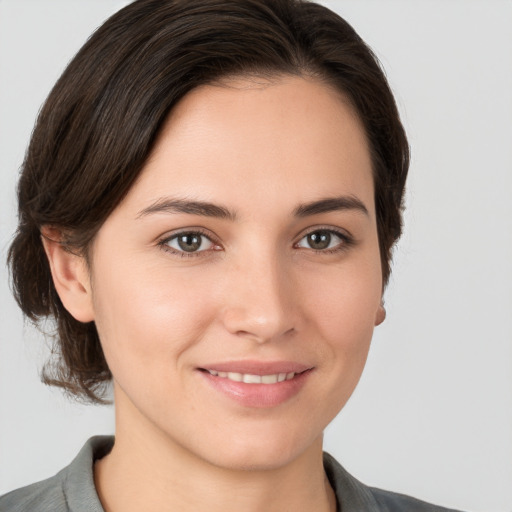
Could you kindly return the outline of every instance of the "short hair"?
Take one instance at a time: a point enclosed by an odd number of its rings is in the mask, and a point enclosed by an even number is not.
[[[384,287],[389,279],[392,247],[401,234],[404,189],[409,163],[409,148],[392,93],[376,56],[346,21],[327,8],[315,3],[301,0],[137,0],[119,11],[98,28],[69,64],[53,88],[38,117],[22,168],[18,186],[18,228],[8,254],[14,295],[24,314],[36,324],[48,318],[55,322],[55,348],[58,359],[43,369],[43,382],[59,386],[75,397],[86,401],[103,402],[105,387],[112,377],[104,356],[94,322],[80,323],[64,308],[55,289],[41,239],[41,227],[57,226],[64,235],[62,242],[70,249],[86,256],[92,240],[106,219],[128,192],[144,166],[165,121],[178,101],[196,87],[217,82],[228,77],[294,75],[318,79],[340,91],[353,107],[363,125],[368,141],[372,162],[379,247]]]

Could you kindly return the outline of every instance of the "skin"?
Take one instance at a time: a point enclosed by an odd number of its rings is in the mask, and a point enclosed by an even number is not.
[[[45,240],[56,287],[66,308],[80,321],[95,321],[108,364],[113,374],[116,409],[116,443],[112,452],[96,464],[94,480],[106,511],[156,510],[209,511],[249,510],[335,510],[335,500],[322,467],[322,432],[351,396],[366,362],[374,326],[383,321],[381,271],[373,194],[372,167],[365,134],[353,110],[339,93],[317,80],[285,76],[269,82],[241,79],[195,89],[178,104],[167,122],[155,148],[136,184],[99,230],[92,247],[91,272],[82,259],[63,250],[58,244]],[[311,369],[298,393],[274,407],[252,407],[239,404],[210,385],[199,370],[217,362],[242,360],[299,362]],[[228,209],[235,219],[166,210],[146,211],[166,198],[210,202]],[[366,208],[351,207],[298,216],[298,206],[334,196],[357,201]],[[174,234],[199,230],[209,238],[202,238],[202,250],[183,256]],[[312,249],[307,234],[331,229],[331,243],[328,249]]]

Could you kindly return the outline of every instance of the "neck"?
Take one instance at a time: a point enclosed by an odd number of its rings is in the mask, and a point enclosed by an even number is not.
[[[162,511],[179,510],[183,512],[207,510],[211,512],[238,512],[242,510],[249,512],[293,510],[297,512],[316,511],[329,512],[337,510],[335,498],[324,471],[322,457],[322,438],[320,437],[304,452],[285,464],[267,469],[235,468],[220,467],[210,463],[176,443],[154,425],[145,425],[143,429],[134,421],[124,422],[121,414],[117,415],[116,440],[111,453],[95,464],[95,481],[98,494],[106,512],[128,512],[142,510]]]

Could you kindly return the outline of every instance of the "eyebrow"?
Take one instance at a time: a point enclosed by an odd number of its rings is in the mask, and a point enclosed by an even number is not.
[[[157,213],[182,213],[230,220],[234,222],[237,218],[236,212],[230,210],[224,206],[204,201],[191,200],[174,198],[161,198],[139,212],[136,218],[140,218]],[[369,216],[368,210],[362,201],[353,196],[338,196],[340,197],[325,198],[307,203],[301,204],[294,209],[293,215],[301,218],[334,211],[353,210],[363,213],[367,216]]]
[[[298,217],[305,217],[334,211],[353,210],[363,213],[367,216],[369,216],[368,210],[362,201],[353,196],[341,196],[337,197],[327,198],[299,205],[294,211],[294,215]]]
[[[160,213],[183,213],[232,220],[236,220],[236,213],[225,207],[208,202],[183,199],[165,198],[160,198],[152,204],[138,213],[137,218],[144,217],[151,214]]]

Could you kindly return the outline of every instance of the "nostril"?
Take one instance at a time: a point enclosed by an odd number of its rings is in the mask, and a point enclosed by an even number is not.
[[[297,326],[298,316],[294,310],[292,301],[277,303],[270,297],[266,301],[264,293],[257,297],[236,297],[231,304],[224,309],[219,318],[228,332],[242,339],[250,339],[262,343],[285,336],[289,336],[294,333]]]

